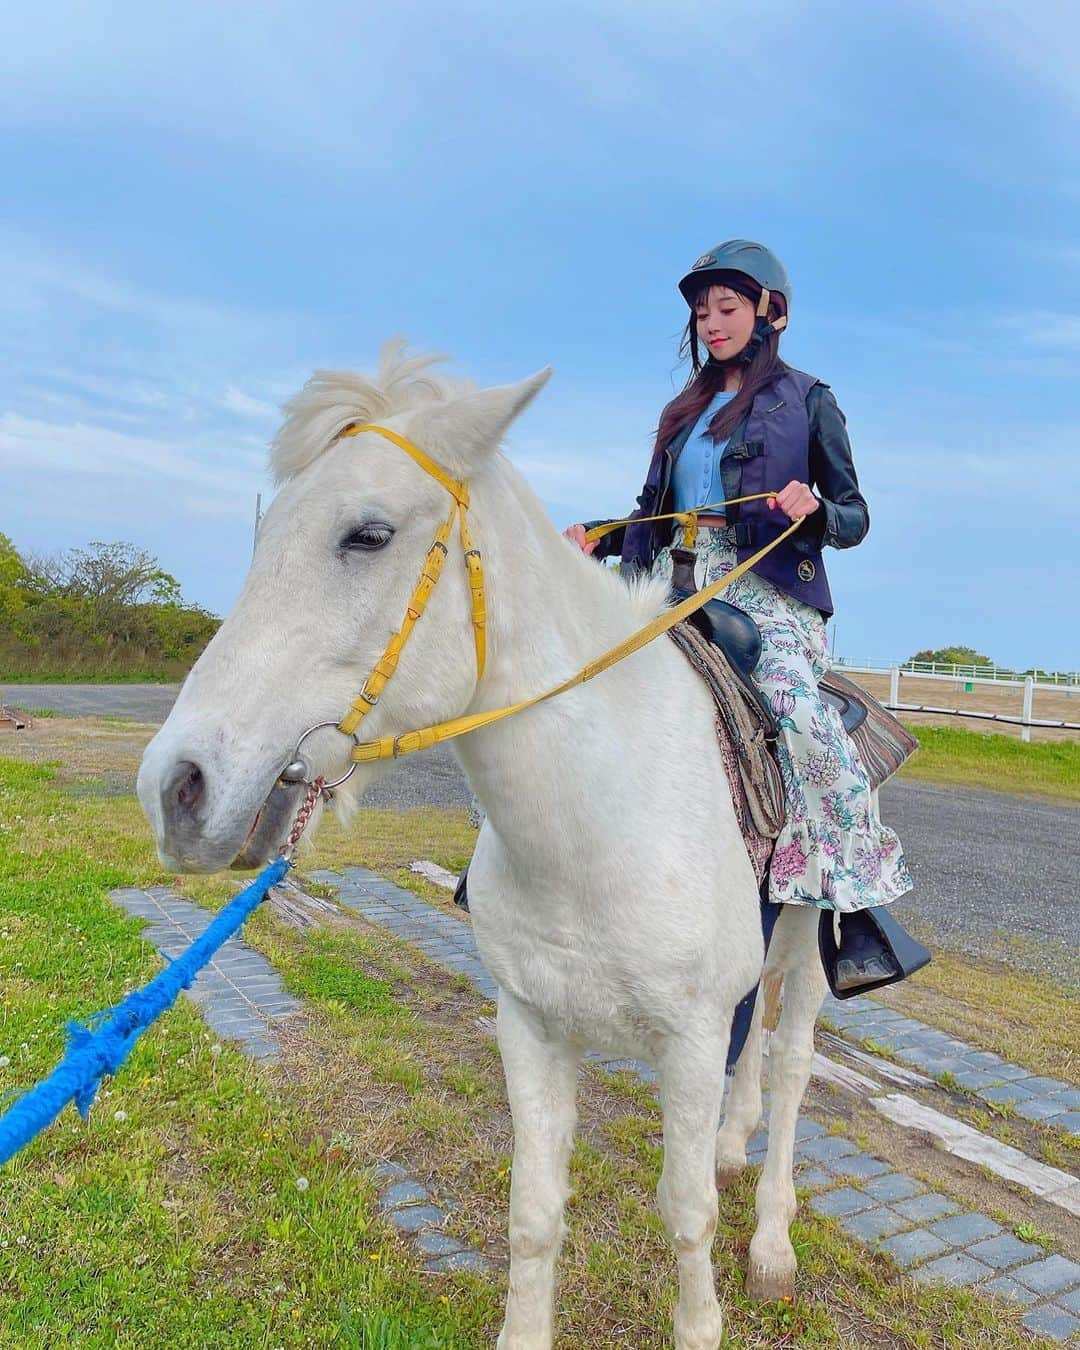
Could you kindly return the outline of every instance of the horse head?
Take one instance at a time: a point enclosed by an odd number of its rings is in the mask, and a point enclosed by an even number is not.
[[[546,370],[516,385],[487,389],[430,377],[431,357],[405,358],[398,342],[387,344],[377,377],[319,371],[285,407],[285,419],[271,447],[271,467],[280,489],[262,523],[250,571],[237,603],[190,673],[167,720],[145,750],[137,790],[164,865],[186,872],[259,865],[280,848],[304,790],[300,777],[338,779],[349,769],[352,740],[336,728],[402,622],[434,538],[455,503],[444,485],[386,437],[355,429],[374,422],[419,447],[452,480],[469,483],[489,470],[506,429],[550,377]],[[458,715],[466,709],[478,685],[470,592],[457,521],[450,537],[440,584],[400,654],[396,673],[363,722],[363,735],[384,735]],[[346,812],[371,780],[376,767],[359,764],[335,799]],[[302,737],[305,774],[289,772]],[[480,546],[479,522],[470,522]]]

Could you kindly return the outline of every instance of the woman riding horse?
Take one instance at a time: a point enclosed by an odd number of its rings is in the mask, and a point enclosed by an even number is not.
[[[726,589],[724,599],[753,618],[761,632],[762,654],[753,676],[778,724],[777,752],[785,789],[786,819],[769,868],[768,899],[773,903],[812,905],[848,916],[902,897],[913,885],[896,833],[881,823],[866,772],[836,710],[820,698],[817,681],[829,670],[825,623],[834,610],[822,554],[823,547],[849,548],[861,542],[869,528],[868,510],[858,484],[843,414],[827,384],[784,363],[777,348],[790,311],[791,287],[781,260],[759,243],[735,238],[703,254],[678,284],[691,312],[679,353],[690,358],[691,373],[682,392],[663,409],[643,491],[631,523],[591,543],[585,531],[609,521],[570,526],[565,534],[598,559],[621,553],[623,573],[673,574],[671,550],[682,541],[682,526],[648,518],[699,510],[695,583],[702,589],[782,533],[790,521],[803,516],[802,528]],[[840,923],[839,953],[829,974],[835,993],[873,986],[900,974],[893,952],[877,926],[851,916]],[[776,496],[710,512],[711,505],[776,487]]]

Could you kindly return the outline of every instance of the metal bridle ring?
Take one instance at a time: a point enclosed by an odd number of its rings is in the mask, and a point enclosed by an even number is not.
[[[317,730],[331,727],[338,730],[338,723],[333,721],[324,721],[308,728],[301,736],[296,745],[293,756],[294,760],[299,760],[301,747],[306,739]],[[323,785],[323,790],[329,790],[339,786],[349,779],[358,765],[353,761],[346,772],[336,780],[326,781]],[[349,736],[354,744],[359,744],[354,733]]]

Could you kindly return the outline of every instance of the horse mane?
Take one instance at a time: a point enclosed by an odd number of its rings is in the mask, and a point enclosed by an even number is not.
[[[437,354],[406,355],[406,340],[397,336],[383,343],[377,374],[373,377],[350,371],[316,370],[300,391],[284,404],[285,420],[270,445],[270,465],[276,485],[282,485],[318,458],[350,423],[376,421],[476,391],[478,387],[472,380],[430,375],[430,367],[448,358]],[[645,575],[627,578],[608,567],[591,565],[609,588],[613,601],[629,598],[638,623],[647,622],[663,609],[668,597],[668,580]],[[513,476],[514,490],[527,513],[551,525],[540,502],[517,469],[504,459]]]
[[[317,459],[349,423],[381,420],[435,402],[443,402],[478,389],[473,381],[430,375],[430,367],[448,358],[435,354],[406,355],[406,340],[398,336],[383,343],[377,374],[373,377],[349,371],[316,370],[300,391],[284,404],[285,420],[271,443],[269,460],[275,484],[281,485]]]

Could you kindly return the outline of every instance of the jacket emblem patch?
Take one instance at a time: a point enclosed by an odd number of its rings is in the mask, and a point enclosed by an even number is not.
[[[810,583],[815,577],[816,573],[816,568],[813,562],[807,559],[802,559],[797,566],[797,576],[804,582]]]

